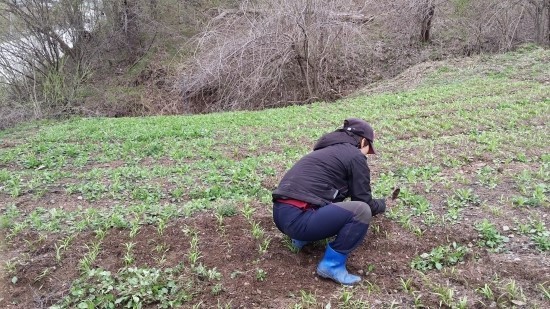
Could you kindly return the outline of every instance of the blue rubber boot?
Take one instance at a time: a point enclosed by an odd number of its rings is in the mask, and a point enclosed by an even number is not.
[[[317,268],[317,274],[324,278],[329,278],[341,284],[346,285],[352,285],[358,283],[361,279],[359,276],[353,275],[347,272],[346,266],[347,254],[343,254],[338,252],[334,250],[327,244],[326,251],[323,258],[319,264]]]
[[[304,241],[293,239],[291,239],[291,242],[294,247],[299,251],[300,250],[306,245],[310,243],[309,241]]]

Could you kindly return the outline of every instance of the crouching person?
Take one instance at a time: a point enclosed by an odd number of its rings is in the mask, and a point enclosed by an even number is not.
[[[370,124],[359,118],[351,118],[345,120],[342,128],[321,137],[315,145],[313,151],[302,158],[285,174],[277,188],[273,192],[273,219],[279,230],[290,237],[294,246],[299,249],[310,242],[336,236],[335,240],[328,244],[323,258],[318,265],[317,274],[322,277],[331,279],[341,284],[352,285],[360,281],[361,277],[348,273],[346,266],[347,255],[361,244],[367,232],[372,216],[384,212],[386,207],[385,199],[372,199],[370,183],[370,172],[365,155],[375,153],[373,146],[374,132]],[[343,201],[349,197],[351,201]]]

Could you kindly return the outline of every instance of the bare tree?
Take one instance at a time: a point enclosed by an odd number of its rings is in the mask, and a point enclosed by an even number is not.
[[[36,107],[43,107],[35,101],[47,102],[50,107],[63,110],[69,108],[72,101],[71,97],[75,92],[75,87],[86,79],[88,71],[86,67],[83,45],[89,38],[89,33],[86,29],[85,18],[84,2],[64,0],[57,2],[42,0],[12,1],[8,0],[0,0],[0,18],[10,22],[11,29],[0,37],[0,69],[2,81],[10,85],[10,89],[18,99],[33,101]],[[35,114],[41,114],[40,108],[35,108]],[[87,14],[88,20],[95,18]],[[67,75],[73,71],[74,75]]]
[[[247,3],[237,12],[226,13],[214,19],[215,24],[197,38],[198,49],[181,82],[182,99],[187,110],[199,112],[234,109],[261,108],[308,102],[314,100],[329,100],[342,96],[345,91],[360,84],[365,78],[369,60],[369,50],[364,47],[364,27],[372,19],[357,11],[353,1],[289,0],[260,1],[256,4]]]
[[[525,0],[528,4],[528,10],[530,15],[533,19],[535,35],[537,43],[542,44],[550,44],[550,0]]]
[[[435,4],[433,0],[424,0],[421,4],[421,27],[420,36],[422,42],[430,42],[430,33],[432,26],[432,21],[435,11]]]

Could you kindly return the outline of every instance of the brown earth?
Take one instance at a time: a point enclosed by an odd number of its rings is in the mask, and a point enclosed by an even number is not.
[[[203,213],[191,218],[183,218],[172,221],[161,237],[153,225],[144,225],[134,239],[130,239],[128,230],[110,229],[101,244],[101,251],[93,266],[116,272],[124,266],[125,243],[134,242],[135,266],[164,268],[175,267],[179,262],[187,263],[187,253],[190,247],[190,237],[186,231],[193,230],[197,232],[202,263],[209,268],[215,267],[222,275],[223,293],[214,296],[209,290],[212,283],[205,283],[193,299],[194,304],[201,302],[203,308],[214,308],[219,304],[230,304],[232,308],[286,308],[300,301],[300,290],[308,291],[315,295],[318,303],[339,303],[337,295],[341,287],[334,282],[318,278],[315,274],[315,268],[324,251],[323,245],[318,243],[307,246],[299,253],[293,253],[285,246],[282,234],[275,228],[266,205],[254,205],[260,210],[255,213],[253,220],[261,225],[272,240],[269,248],[265,254],[261,254],[258,249],[259,241],[251,237],[250,224],[242,215],[226,217],[221,227],[211,213]],[[475,299],[472,290],[492,280],[495,274],[522,282],[547,282],[550,278],[550,264],[547,257],[542,257],[534,250],[495,255],[474,247],[463,263],[458,265],[454,274],[439,276],[429,272],[425,276],[413,271],[409,265],[413,257],[438,245],[454,242],[464,244],[475,243],[477,236],[470,228],[458,228],[454,226],[432,228],[420,238],[384,217],[377,217],[373,223],[379,227],[370,231],[364,243],[350,256],[348,268],[351,272],[362,274],[365,280],[355,291],[362,294],[371,306],[378,307],[391,301],[405,307],[413,307],[413,298],[402,291],[400,278],[413,278],[413,287],[424,292],[423,304],[429,307],[438,307],[438,299],[427,290],[431,284],[452,282],[458,295]],[[17,268],[17,283],[4,285],[0,298],[0,308],[44,308],[55,303],[68,293],[71,282],[79,276],[78,261],[87,251],[85,244],[90,245],[94,238],[94,233],[88,232],[77,235],[60,263],[55,262],[55,237],[41,239],[38,233],[31,232],[17,236],[5,249],[13,255],[1,257],[5,261],[16,256],[24,261]],[[256,278],[256,269],[263,269],[268,276],[262,282]],[[162,262],[160,252],[156,248],[159,244],[167,248]],[[525,289],[525,294],[535,298],[537,290]],[[42,278],[43,269],[49,269],[50,273]],[[472,303],[471,307],[484,307],[479,304]],[[426,276],[432,280],[426,284]],[[183,308],[192,307],[184,304]]]
[[[492,305],[474,291],[486,284],[490,284],[495,292],[500,291],[505,283],[514,280],[523,290],[529,305],[543,309],[546,303],[536,285],[550,283],[550,260],[547,254],[539,252],[529,238],[514,231],[504,253],[491,253],[477,245],[478,236],[471,223],[493,215],[500,227],[506,225],[513,227],[516,220],[523,221],[535,213],[543,214],[542,221],[549,220],[544,211],[507,207],[500,209],[501,215],[494,215],[481,206],[469,206],[461,211],[461,220],[455,224],[427,226],[422,221],[422,217],[412,217],[411,222],[422,228],[423,234],[418,236],[383,215],[375,218],[365,242],[349,256],[348,270],[363,276],[363,283],[350,290],[373,308],[387,307],[391,303],[406,308],[414,307],[414,297],[402,290],[402,280],[412,279],[412,287],[422,298],[423,306],[436,309],[441,306],[438,296],[433,292],[436,286],[451,286],[455,292],[455,299],[467,296],[469,308],[484,308]],[[315,269],[324,252],[324,245],[320,242],[307,246],[299,253],[292,253],[285,243],[285,239],[273,224],[270,212],[271,205],[257,202],[251,206],[257,210],[251,218],[265,230],[264,238],[271,238],[270,246],[264,254],[257,250],[261,241],[252,237],[251,224],[241,213],[224,219],[221,226],[210,210],[191,217],[171,220],[161,236],[154,225],[142,225],[138,234],[131,239],[129,230],[110,228],[101,244],[101,250],[93,266],[116,272],[125,266],[123,259],[127,243],[134,242],[134,266],[162,268],[175,267],[181,263],[189,265],[187,254],[190,248],[189,230],[196,231],[199,238],[200,262],[209,269],[216,268],[222,276],[219,282],[223,288],[221,294],[210,292],[216,281],[197,280],[193,300],[181,307],[188,308],[201,302],[203,308],[215,308],[220,304],[230,304],[231,308],[288,308],[301,302],[300,291],[306,291],[315,295],[317,303],[313,308],[329,303],[336,307],[341,303],[340,294],[344,291],[340,285],[316,276]],[[77,234],[59,264],[55,259],[55,244],[66,235],[46,234],[26,230],[12,239],[6,239],[6,235],[2,235],[1,261],[17,261],[16,272],[8,272],[3,266],[1,275],[0,308],[47,308],[66,296],[74,280],[82,275],[77,266],[95,239],[95,232],[89,231]],[[454,188],[470,188],[489,205],[495,205],[494,201],[510,197],[517,192],[511,175],[533,168],[528,164],[514,161],[498,165],[500,182],[496,191],[477,183],[476,171],[492,161],[477,158],[474,162],[455,168],[444,170],[441,175],[452,179],[454,172],[465,178],[463,185],[453,181]],[[410,264],[413,258],[440,245],[446,245],[454,242],[468,246],[471,250],[464,260],[455,267],[421,273],[411,269]],[[76,205],[100,208],[109,207],[110,200],[95,202],[77,200],[77,196],[50,192],[40,198],[24,195],[15,199],[7,198],[25,212],[37,207],[54,206],[68,211],[76,209]],[[439,217],[446,213],[445,201],[451,191],[442,184],[435,184],[428,194],[433,212]],[[424,192],[424,185],[420,182],[407,187],[415,192]],[[374,182],[379,177],[376,173],[378,160],[372,160]],[[266,272],[265,280],[259,280],[256,275],[258,268]],[[270,178],[263,186],[272,187],[277,182]],[[17,277],[17,284],[10,284],[13,276]],[[507,308],[508,303],[497,305]]]

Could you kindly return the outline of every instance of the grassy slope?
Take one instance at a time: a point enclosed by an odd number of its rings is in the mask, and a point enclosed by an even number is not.
[[[404,188],[404,199],[385,217],[399,225],[401,230],[414,232],[418,237],[439,231],[439,227],[453,224],[474,234],[476,225],[483,217],[492,222],[500,233],[508,235],[505,226],[514,229],[515,239],[503,245],[504,250],[522,257],[517,248],[529,245],[527,257],[548,268],[548,191],[549,167],[548,124],[550,120],[550,54],[549,50],[525,48],[517,53],[438,63],[416,80],[414,89],[359,96],[330,104],[324,103],[255,112],[239,112],[204,115],[114,119],[78,119],[57,123],[35,123],[0,133],[0,224],[7,243],[5,275],[2,280],[6,285],[18,272],[17,260],[21,260],[25,244],[12,242],[31,230],[59,240],[75,230],[97,230],[107,218],[117,218],[112,224],[130,230],[132,218],[144,211],[160,213],[169,223],[179,216],[192,216],[197,210],[237,207],[258,199],[258,213],[270,211],[270,193],[285,170],[302,155],[308,152],[315,139],[324,133],[337,128],[345,117],[361,117],[370,121],[377,132],[376,148],[380,154],[370,159],[376,196],[386,196],[397,182]],[[504,301],[521,301],[540,306],[548,295],[549,283],[512,278],[521,283],[525,296],[508,296]],[[466,275],[466,284],[451,283],[451,287],[464,291],[470,305],[486,301]],[[449,276],[434,270],[426,271],[434,282],[444,282]],[[374,297],[389,305],[394,299],[383,290]],[[506,291],[504,280],[487,282],[495,290]],[[368,292],[358,287],[354,295],[358,302]],[[333,304],[343,300],[336,290],[331,299]],[[475,253],[486,251],[474,243],[471,249]],[[421,289],[439,291],[423,281]],[[420,209],[422,200],[429,201],[428,209]],[[296,303],[305,305],[307,300],[296,298]],[[448,302],[460,303],[457,295]],[[402,297],[414,299],[403,290]],[[87,208],[97,208],[98,212],[90,212]]]

